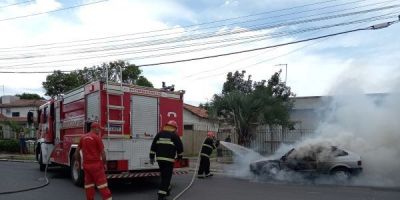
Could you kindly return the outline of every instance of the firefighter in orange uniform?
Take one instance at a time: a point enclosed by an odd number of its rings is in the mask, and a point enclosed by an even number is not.
[[[183,147],[180,137],[176,133],[178,127],[176,121],[171,120],[164,126],[162,131],[157,134],[154,139],[151,146],[150,161],[153,165],[155,160],[156,159],[160,168],[161,182],[158,193],[158,200],[164,200],[169,195],[171,190],[170,183],[172,176],[175,159],[176,155],[178,159],[182,159]]]
[[[111,192],[108,188],[107,180],[105,174],[106,162],[106,158],[104,150],[104,145],[101,139],[99,130],[103,128],[96,122],[92,122],[90,127],[91,127],[90,132],[81,137],[77,150],[75,152],[75,158],[80,161],[80,150],[82,150],[83,161],[84,179],[84,184],[86,195],[86,200],[94,200],[95,192],[95,187],[96,185],[102,196],[103,200],[111,200],[112,198]]]

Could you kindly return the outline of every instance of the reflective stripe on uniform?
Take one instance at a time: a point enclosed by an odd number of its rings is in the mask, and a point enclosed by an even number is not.
[[[108,187],[107,183],[97,186],[98,189],[100,189]]]
[[[156,154],[156,152],[152,151],[150,151],[150,154]]]
[[[157,141],[157,144],[166,144],[173,145],[175,144],[171,141],[168,141],[161,140]]]
[[[210,157],[210,156],[204,153],[201,153],[201,155],[206,157]]]
[[[182,154],[183,156],[183,152],[179,154],[177,154],[181,156]]]
[[[210,147],[208,148],[215,149],[213,147],[207,144],[203,144],[203,146]]]
[[[162,157],[157,157],[158,162],[160,160],[161,161],[165,161],[174,162],[175,160],[170,158]]]
[[[159,194],[163,194],[166,195],[168,193],[165,191],[159,190],[158,192]]]
[[[96,186],[94,185],[96,184],[86,184],[88,185],[84,185],[85,190],[86,189],[92,187]]]

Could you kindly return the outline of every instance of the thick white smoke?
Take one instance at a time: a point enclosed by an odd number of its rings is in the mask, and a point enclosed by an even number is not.
[[[315,146],[337,146],[341,148],[349,150],[360,155],[362,160],[363,171],[359,177],[353,178],[351,184],[357,185],[380,186],[400,186],[400,81],[394,81],[393,87],[389,92],[382,94],[368,95],[359,87],[359,83],[347,80],[338,84],[332,92],[330,96],[326,98],[326,105],[319,111],[323,117],[319,126],[314,136],[307,138],[293,145],[305,149],[312,148]],[[249,157],[245,159],[241,158],[237,160],[236,168],[242,170],[236,171],[235,176],[248,177],[247,169],[249,164],[256,159],[256,154],[249,154]],[[296,181],[299,177],[292,173],[277,174],[278,179]],[[270,159],[276,159],[287,151],[290,146],[284,145]]]
[[[361,184],[379,186],[400,186],[400,125],[399,121],[400,117],[400,87],[394,87],[390,92],[383,94],[369,95],[365,95],[364,91],[359,88],[356,83],[352,84],[348,80],[336,86],[326,112],[325,118],[317,130],[315,137],[307,139],[299,143],[299,147],[311,143],[327,143],[347,149],[359,154],[362,158],[364,171],[359,178],[354,179],[354,184],[360,185]],[[395,84],[392,86],[400,86],[400,84]]]

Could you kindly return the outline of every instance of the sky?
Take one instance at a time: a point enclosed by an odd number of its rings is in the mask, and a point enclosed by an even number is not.
[[[119,59],[126,60],[133,64],[140,65],[214,55],[263,47],[306,39],[313,37],[366,27],[379,23],[397,20],[400,13],[400,0],[310,0],[306,1],[294,0],[199,0],[195,1],[185,0],[107,0],[38,0],[32,1],[0,0],[0,71],[44,71],[80,69]],[[270,78],[273,73],[282,70],[281,80],[286,82],[297,96],[312,96],[329,95],[334,84],[342,79],[364,83],[362,89],[367,93],[387,92],[391,86],[390,82],[399,78],[400,39],[398,35],[400,22],[384,29],[360,31],[338,36],[308,42],[234,55],[188,62],[142,67],[143,73],[156,87],[161,87],[161,82],[165,81],[167,85],[174,84],[177,90],[186,90],[185,102],[195,105],[212,100],[213,94],[219,94],[228,72],[245,70],[256,81]],[[4,85],[4,94],[8,95],[25,92],[44,94],[42,84],[47,74],[0,74],[0,85]],[[58,9],[66,9],[38,15],[36,14]],[[69,6],[88,5],[66,10]],[[287,72],[284,65],[277,64],[287,64]]]

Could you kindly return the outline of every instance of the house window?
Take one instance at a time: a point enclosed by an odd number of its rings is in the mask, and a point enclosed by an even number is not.
[[[12,112],[12,117],[19,117],[20,115],[20,113],[18,112]]]
[[[184,125],[184,130],[194,130],[193,124],[189,125]]]
[[[10,109],[6,109],[6,113],[7,115],[11,114],[11,110]]]

